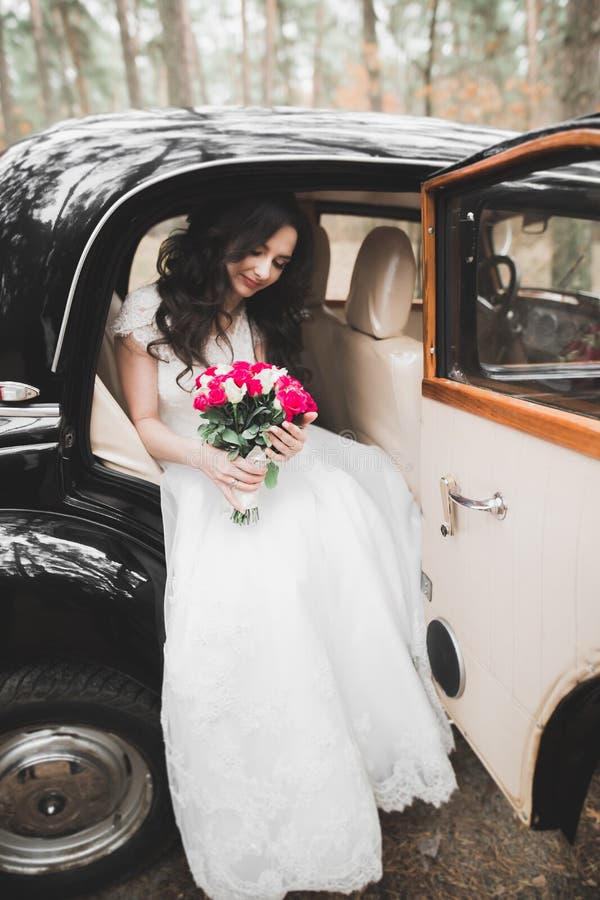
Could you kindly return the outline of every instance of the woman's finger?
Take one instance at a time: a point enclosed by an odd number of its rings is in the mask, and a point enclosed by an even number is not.
[[[304,442],[305,437],[297,427],[287,423],[288,427],[285,429],[278,426],[273,426],[269,429],[271,437],[271,441],[278,449],[282,450],[286,447],[295,452],[299,450]]]
[[[221,487],[222,492],[226,499],[234,508],[240,512],[245,512],[245,508],[241,504],[238,498],[235,497],[233,490],[225,485]]]
[[[272,448],[267,448],[265,452],[273,462],[280,463],[287,461],[289,458],[289,456],[275,452]]]
[[[257,490],[262,483],[263,479],[259,481],[244,481],[233,474],[220,479],[220,483],[229,488],[233,488],[245,492],[251,492]]]
[[[263,462],[259,461],[257,462],[239,456],[233,461],[233,465],[240,470],[245,472],[253,476],[257,476],[262,477],[265,470],[265,466]]]

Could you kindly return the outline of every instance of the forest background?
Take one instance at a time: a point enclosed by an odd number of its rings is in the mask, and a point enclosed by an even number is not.
[[[434,116],[522,130],[600,110],[600,2],[596,0],[216,0],[0,0],[0,147],[62,119],[136,107],[238,105],[322,107]]]

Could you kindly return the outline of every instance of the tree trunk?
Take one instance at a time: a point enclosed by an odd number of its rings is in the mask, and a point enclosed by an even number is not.
[[[600,75],[600,6],[596,0],[569,0],[567,7],[567,19],[563,45],[562,62],[562,110],[564,118],[570,118],[598,110]]]
[[[363,55],[368,77],[369,106],[372,111],[382,111],[382,100],[381,69],[376,31],[376,19],[373,0],[363,0]]]
[[[276,16],[277,0],[266,0],[266,25],[265,48],[264,82],[263,99],[264,105],[268,107],[272,105],[273,84],[275,49],[274,44],[275,24]]]
[[[429,40],[427,58],[424,73],[425,101],[425,115],[429,117],[433,115],[432,88],[432,75],[435,56],[435,34],[439,0],[429,0],[429,11],[430,15],[429,22]]]
[[[55,6],[51,6],[51,14],[54,26],[55,38],[54,42],[60,65],[60,73],[62,84],[62,91],[61,96],[65,103],[68,117],[73,117],[75,114],[75,100],[72,87],[67,76],[67,72],[68,64],[65,51],[66,38],[64,32],[63,22],[59,9]]]
[[[242,52],[241,56],[242,72],[242,78],[243,100],[244,105],[249,105],[251,101],[249,74],[248,47],[247,10],[246,9],[246,0],[241,0],[242,39]]]
[[[83,69],[78,39],[69,17],[68,1],[64,0],[58,4],[59,13],[61,18],[66,41],[76,74],[76,87],[79,101],[80,111],[83,116],[88,115],[90,111],[86,84]]]
[[[133,40],[129,28],[127,14],[127,0],[115,0],[116,4],[116,13],[119,26],[121,42],[125,67],[129,98],[131,106],[139,108],[143,105],[136,62],[136,55]]]
[[[316,31],[313,61],[312,107],[319,107],[322,103],[323,84],[322,57],[323,34],[325,17],[324,0],[318,0],[316,12]]]
[[[34,42],[39,83],[41,88],[43,108],[44,123],[47,125],[54,120],[54,107],[52,91],[50,83],[46,41],[42,15],[39,0],[29,0],[29,4]]]
[[[166,67],[169,103],[175,106],[193,106],[193,94],[191,82],[190,45],[189,39],[186,33],[185,22],[190,20],[187,11],[187,0],[159,0],[158,7],[163,30],[163,49]]]
[[[0,101],[4,123],[4,131],[6,142],[9,145],[18,139],[18,130],[13,101],[11,80],[5,51],[4,30],[4,13],[0,6]]]
[[[539,19],[538,0],[527,0],[527,36],[528,70],[529,112],[529,128],[533,128],[540,124],[538,89],[539,76],[538,57],[537,34],[539,26]]]

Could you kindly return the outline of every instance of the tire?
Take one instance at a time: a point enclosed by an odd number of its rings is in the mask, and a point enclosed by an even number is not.
[[[164,762],[158,696],[128,676],[100,666],[67,663],[47,663],[0,674],[0,896],[13,900],[45,897],[63,900],[125,877],[147,866],[173,844],[176,834]]]

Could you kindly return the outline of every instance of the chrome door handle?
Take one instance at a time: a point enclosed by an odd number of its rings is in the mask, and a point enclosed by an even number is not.
[[[458,505],[474,510],[488,512],[500,521],[505,518],[508,508],[501,494],[497,491],[493,497],[483,500],[473,500],[460,494],[455,478],[449,474],[440,478],[444,522],[441,527],[441,532],[444,537],[453,535],[455,530],[454,505]]]
[[[11,381],[0,381],[0,402],[6,403],[17,402],[32,399],[39,396],[40,390],[32,385]]]

